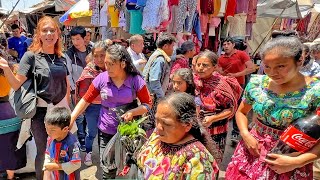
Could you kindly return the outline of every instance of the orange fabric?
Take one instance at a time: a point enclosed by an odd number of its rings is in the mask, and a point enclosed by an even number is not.
[[[213,2],[214,6],[213,4],[214,10],[213,16],[215,17],[218,16],[219,12],[220,12],[221,4],[221,0],[214,0]]]
[[[11,87],[9,83],[6,78],[7,77],[1,76],[0,77],[0,86],[1,84],[0,88],[1,86],[0,93],[0,97],[4,97],[8,95],[10,91]]]

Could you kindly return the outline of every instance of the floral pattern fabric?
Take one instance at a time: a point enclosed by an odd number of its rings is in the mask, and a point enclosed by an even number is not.
[[[318,78],[313,78],[312,81],[303,88],[298,91],[282,94],[276,94],[268,88],[270,81],[270,77],[263,75],[256,75],[251,77],[250,81],[246,87],[243,100],[248,104],[252,105],[252,108],[257,117],[258,122],[255,122],[254,126],[250,132],[253,137],[258,141],[260,149],[260,157],[253,157],[249,152],[245,146],[244,141],[240,141],[234,153],[226,171],[226,180],[231,180],[238,179],[242,180],[249,179],[292,180],[290,179],[299,180],[306,179],[313,180],[312,163],[289,172],[278,175],[268,167],[264,160],[268,152],[275,146],[278,141],[279,137],[275,137],[271,132],[258,132],[256,128],[259,123],[265,126],[280,130],[284,130],[291,123],[314,112],[320,106],[320,82]]]
[[[266,125],[275,128],[282,130],[286,128],[291,123],[296,120],[315,112],[315,111],[320,105],[320,81],[318,78],[314,77],[311,82],[302,89],[301,90],[283,94],[277,94],[267,88],[271,79],[267,76],[261,75],[256,75],[251,77],[250,83],[246,87],[244,94],[244,101],[252,106],[254,113],[256,113],[259,120]]]
[[[218,171],[218,167],[213,157],[200,141],[192,141],[194,142],[184,144],[182,148],[173,153],[167,151],[168,149],[161,145],[164,144],[156,137],[158,137],[154,132],[150,137],[146,144],[142,147],[137,159],[138,166],[142,171],[144,175],[144,179],[167,179],[171,180],[176,179],[187,179],[185,180],[194,179],[214,179],[215,175]]]

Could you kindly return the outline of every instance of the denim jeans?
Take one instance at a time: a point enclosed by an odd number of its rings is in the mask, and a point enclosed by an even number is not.
[[[86,136],[84,123],[85,117],[82,113],[76,120],[77,128],[78,128],[77,133],[78,139],[80,143],[80,145],[85,145],[85,138]]]
[[[98,126],[97,128],[101,105],[99,104],[92,104],[88,106],[84,114],[85,114],[85,119],[87,123],[87,127],[85,141],[86,151],[87,153],[92,152],[92,147],[95,136],[96,137],[98,130]]]
[[[86,137],[84,121],[85,117],[83,114],[82,114],[77,117],[76,122],[78,130],[77,131],[77,135],[80,145],[83,146],[85,145],[85,137]],[[75,95],[73,94],[71,94],[71,101],[70,106],[71,110],[74,110],[75,106],[76,106],[76,102],[74,101],[75,99]]]

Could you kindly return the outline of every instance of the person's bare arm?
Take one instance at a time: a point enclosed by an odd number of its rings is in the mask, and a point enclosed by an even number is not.
[[[9,66],[8,62],[4,59],[1,56],[0,58],[0,68],[3,69],[4,73],[4,74],[10,85],[14,90],[18,90],[21,86],[27,79],[27,77],[19,74],[15,75],[14,74]]]

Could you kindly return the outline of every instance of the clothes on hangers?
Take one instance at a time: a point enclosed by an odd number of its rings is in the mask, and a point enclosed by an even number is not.
[[[179,0],[178,13],[178,15],[176,19],[177,28],[177,32],[184,32],[184,30],[190,33],[192,32],[192,21],[194,17],[196,11],[197,5],[198,0]],[[184,27],[185,23],[188,28],[189,29],[184,29]],[[189,17],[188,18],[188,19],[185,18]]]
[[[114,28],[119,27],[119,10],[115,8],[114,4],[113,6],[110,6],[109,4],[108,8],[108,12],[110,17],[111,27]]]
[[[92,9],[91,24],[94,26],[99,26],[99,19],[100,21],[99,17],[100,19],[99,15],[100,17],[99,6],[99,2],[96,2],[100,0],[91,0],[90,2],[91,6],[90,6]]]
[[[249,1],[247,0],[236,0],[236,9],[235,13],[237,14],[242,13],[248,13],[249,5]]]
[[[228,15],[227,19],[229,23],[229,36],[232,37],[239,36],[243,37],[246,36],[246,21],[247,15],[243,13],[241,14],[237,14],[233,16],[235,17],[229,16]]]
[[[254,23],[256,22],[257,14],[257,6],[258,0],[247,0],[248,2],[247,20],[247,22],[251,22]]]
[[[99,26],[108,26],[108,5],[106,2],[102,8],[101,7],[100,13],[100,17]]]
[[[225,15],[224,16],[226,20],[228,16],[233,16],[235,15],[236,7],[237,3],[236,5],[236,0],[228,0],[227,3]]]
[[[130,16],[130,28],[129,33],[132,34],[145,34],[145,30],[144,30],[141,28],[143,19],[142,12],[139,10],[129,10]]]
[[[160,11],[161,1],[157,0],[148,0],[146,3],[146,5],[143,10],[143,14],[142,29],[147,31],[154,32],[160,25]]]

